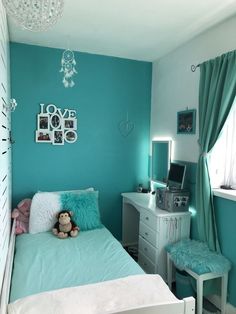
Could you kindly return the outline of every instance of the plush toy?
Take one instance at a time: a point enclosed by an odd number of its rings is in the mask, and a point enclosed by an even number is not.
[[[15,229],[15,233],[16,235],[24,233],[27,233],[29,228],[29,219],[30,213],[31,199],[23,199],[12,212],[12,218],[16,219]]]
[[[62,210],[62,211],[58,213],[57,218],[58,220],[54,226],[54,227],[52,230],[53,234],[57,236],[58,238],[63,239],[68,237],[68,236],[72,237],[76,237],[77,236],[79,231],[79,227],[75,224],[71,218],[73,214],[71,211]]]

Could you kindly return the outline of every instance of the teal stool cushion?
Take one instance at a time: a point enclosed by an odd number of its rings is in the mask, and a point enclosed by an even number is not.
[[[191,270],[199,275],[206,273],[213,272],[211,273],[221,274],[225,273],[229,271],[231,267],[231,263],[222,255],[209,249],[206,243],[194,240],[189,239],[185,239],[176,243],[170,244],[165,247],[175,265],[178,269],[183,270],[187,268]]]

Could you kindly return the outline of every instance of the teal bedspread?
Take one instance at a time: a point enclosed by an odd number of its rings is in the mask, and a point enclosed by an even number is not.
[[[137,263],[132,259],[108,230],[104,227],[96,230],[80,232],[77,238],[70,238],[62,240],[57,238],[49,232],[34,234],[24,234],[17,237],[16,242],[16,248],[12,278],[10,298],[10,303],[20,298],[45,291],[53,290],[62,288],[115,279],[131,275],[140,274],[144,273]]]

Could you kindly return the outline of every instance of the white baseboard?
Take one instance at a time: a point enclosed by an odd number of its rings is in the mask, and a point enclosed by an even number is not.
[[[210,295],[212,296],[208,296],[207,299],[219,309],[220,309],[221,300],[219,296],[217,295]],[[226,314],[236,314],[236,308],[229,303],[227,303],[226,308]]]

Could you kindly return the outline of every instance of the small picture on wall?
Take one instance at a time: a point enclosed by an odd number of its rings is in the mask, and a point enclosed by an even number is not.
[[[72,129],[76,130],[77,128],[77,120],[75,119],[67,118],[69,119],[64,119],[64,129]]]
[[[36,142],[43,142],[50,143],[52,140],[52,136],[51,132],[45,131],[36,131]]]
[[[57,114],[52,114],[50,120],[51,128],[53,129],[57,129],[61,127],[61,119],[59,115]]]
[[[180,134],[195,134],[196,130],[196,109],[192,109],[194,110],[188,110],[177,112],[177,133]]]
[[[77,133],[73,130],[67,130],[65,133],[65,139],[67,143],[74,143],[77,139]]]
[[[49,122],[49,115],[47,114],[43,114],[41,115],[42,114],[38,115],[38,130],[48,130],[48,132],[50,127]]]
[[[53,130],[53,145],[64,145],[64,135],[63,130]]]

